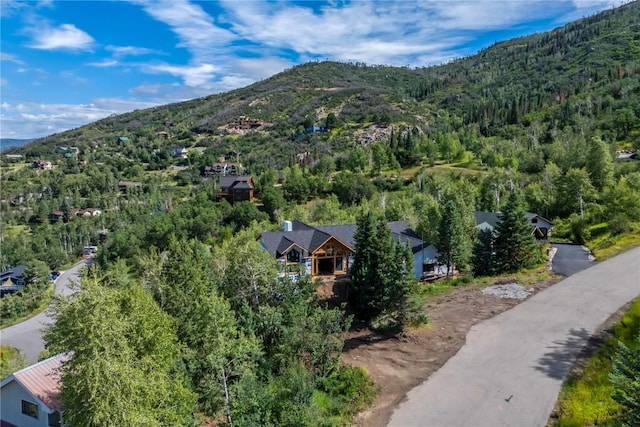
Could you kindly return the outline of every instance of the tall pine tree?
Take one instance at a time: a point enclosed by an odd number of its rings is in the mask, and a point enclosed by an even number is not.
[[[531,228],[528,224],[521,196],[519,192],[514,190],[510,194],[509,198],[496,227],[495,251],[496,265],[497,272],[514,272],[524,268],[529,268],[534,266],[541,261],[541,252],[534,239]]]
[[[372,213],[367,213],[358,220],[358,228],[355,235],[356,247],[356,252],[352,274],[352,281],[350,298],[359,316],[367,321],[385,313],[402,325],[409,317],[408,303],[415,281],[413,274],[413,255],[403,242],[394,242],[391,231],[383,219],[376,219]]]
[[[471,242],[465,230],[465,223],[463,217],[463,207],[460,202],[451,196],[445,201],[438,229],[438,245],[439,261],[447,266],[447,276],[453,274],[454,268],[465,264],[469,261]]]
[[[478,234],[478,238],[474,246],[472,256],[473,274],[476,276],[488,276],[494,274],[495,270],[494,238],[493,231],[484,229],[486,230],[480,230]]]

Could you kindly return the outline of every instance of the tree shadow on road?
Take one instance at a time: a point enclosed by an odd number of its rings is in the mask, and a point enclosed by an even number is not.
[[[590,334],[583,328],[579,329],[571,329],[566,340],[554,341],[553,345],[547,347],[550,351],[546,353],[539,359],[538,364],[535,369],[546,374],[551,378],[563,380],[567,376],[579,355],[589,340]]]

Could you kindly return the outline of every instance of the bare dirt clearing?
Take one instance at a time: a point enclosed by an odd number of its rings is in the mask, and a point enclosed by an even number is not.
[[[371,408],[357,416],[355,422],[356,426],[381,427],[386,425],[394,409],[404,398],[407,392],[427,379],[463,346],[467,333],[473,325],[509,309],[522,301],[514,299],[509,299],[483,294],[481,287],[469,286],[454,289],[444,294],[430,298],[425,305],[425,311],[429,319],[429,325],[409,330],[400,336],[385,337],[374,333],[367,328],[354,324],[346,339],[343,358],[344,362],[367,369],[380,389],[379,395]],[[531,292],[529,297],[561,280],[561,276],[554,276],[546,281],[525,288]],[[499,284],[515,282],[515,279],[501,279]]]

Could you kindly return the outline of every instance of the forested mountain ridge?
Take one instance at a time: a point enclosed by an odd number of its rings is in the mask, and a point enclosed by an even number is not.
[[[267,158],[274,166],[284,167],[289,159],[277,153],[303,151],[309,147],[322,152],[341,153],[352,140],[354,131],[376,124],[410,128],[417,127],[429,133],[453,131],[487,137],[496,136],[509,139],[537,132],[541,142],[553,142],[548,129],[579,125],[616,133],[612,139],[629,130],[633,119],[627,113],[639,104],[640,4],[635,2],[572,23],[552,31],[497,43],[473,56],[440,66],[416,69],[327,62],[310,63],[295,67],[244,88],[185,102],[109,117],[92,124],[40,140],[26,151],[34,155],[43,152],[37,147],[82,144],[94,139],[113,142],[121,135],[131,136],[137,146],[149,144],[159,129],[170,131],[173,137],[172,143],[217,148],[218,154],[229,147],[248,154],[247,161]],[[268,124],[256,135],[230,136],[219,128],[234,122],[242,115]],[[332,123],[333,135],[304,135],[303,129],[314,124],[325,124],[327,116],[333,112],[339,122]],[[622,125],[612,130],[609,115],[615,110]],[[530,127],[543,122],[547,129]],[[172,129],[166,129],[166,123],[172,123]]]

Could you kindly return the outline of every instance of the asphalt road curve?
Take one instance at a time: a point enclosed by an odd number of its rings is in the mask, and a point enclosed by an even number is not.
[[[42,329],[52,321],[45,309],[45,311],[21,323],[0,330],[0,343],[4,345],[9,345],[22,351],[25,357],[26,362],[30,363],[34,363],[38,361],[39,354],[44,350],[44,342],[42,338]],[[71,295],[74,291],[74,283],[79,284],[81,277],[81,269],[91,261],[89,260],[83,260],[61,274],[56,281],[55,288],[56,295]]]
[[[640,246],[573,275],[537,294],[508,311],[474,326],[467,335],[465,344],[456,355],[426,381],[409,392],[406,399],[395,410],[388,425],[402,427],[420,426],[437,427],[509,427],[546,426],[563,381],[574,363],[579,352],[596,329],[622,306],[640,295]]]

